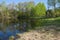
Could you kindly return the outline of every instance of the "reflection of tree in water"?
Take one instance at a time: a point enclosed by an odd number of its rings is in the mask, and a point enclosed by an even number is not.
[[[28,19],[26,18],[27,19],[22,20],[24,19],[20,19],[19,22],[19,27],[16,29],[23,30],[25,31],[28,26],[29,28],[30,23]]]

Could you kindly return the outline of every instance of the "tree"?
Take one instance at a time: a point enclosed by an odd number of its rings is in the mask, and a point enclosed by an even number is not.
[[[19,18],[21,22],[19,22],[23,24],[21,25],[23,25],[25,21],[27,23],[26,27],[28,27],[30,24],[30,19],[29,19],[31,14],[31,10],[33,6],[34,8],[34,2],[26,2],[22,3],[18,3],[17,8],[19,12],[18,17]]]
[[[60,8],[60,0],[57,0],[58,5]]]
[[[7,20],[6,20],[8,16],[7,11],[6,5],[5,2],[2,2],[0,6],[1,8],[1,18],[2,16],[1,20],[2,26],[2,30],[5,31],[7,27],[6,28],[6,24]]]
[[[54,18],[56,16],[56,12],[55,8],[56,8],[57,0],[48,0],[47,2],[48,6],[48,10],[49,10],[50,7],[55,7],[53,8],[52,8],[53,12],[53,14],[52,12]],[[49,13],[46,14],[50,14],[51,13],[48,11],[49,12]]]
[[[46,8],[44,4],[45,3],[39,3],[35,6],[35,10],[34,8],[35,12],[34,16],[35,14],[35,17],[44,17],[45,16]]]
[[[60,7],[60,0],[49,0],[47,1],[48,3],[48,10],[50,10],[49,8],[51,7],[55,7],[51,9],[51,11],[54,11],[52,12],[47,13],[50,14],[52,13],[53,16],[51,17],[56,17],[58,11],[55,11],[57,10],[55,9]],[[57,4],[58,7],[56,7]]]
[[[45,16],[46,8],[44,4],[45,3],[38,3],[36,6],[31,9],[31,24],[32,28],[35,28],[36,26],[40,26],[41,22],[41,18],[44,18]]]
[[[49,0],[47,1],[48,3],[48,7],[51,6],[55,8],[53,9],[55,9],[57,1],[58,0]]]

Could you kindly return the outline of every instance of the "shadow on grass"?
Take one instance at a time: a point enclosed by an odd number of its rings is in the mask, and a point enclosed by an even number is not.
[[[34,29],[38,28],[39,30],[39,28],[40,27],[40,29],[43,28],[46,30],[55,29],[53,30],[60,31],[60,18],[58,19],[40,19],[38,20],[40,25],[39,26],[34,28]]]

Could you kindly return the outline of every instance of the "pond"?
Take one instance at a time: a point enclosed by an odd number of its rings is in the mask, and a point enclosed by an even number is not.
[[[18,33],[20,33],[20,31],[16,30],[12,32],[9,30],[7,30],[6,33],[5,33],[1,31],[0,32],[0,40],[8,40],[9,37],[13,35],[14,36]]]
[[[15,29],[12,31],[8,28],[13,26],[14,27],[19,26],[19,24],[14,24],[12,25],[11,25],[7,28],[5,33],[2,31],[0,31],[0,40],[9,40],[7,39],[11,36],[16,36],[17,33],[22,33],[23,31],[22,32],[19,30]]]

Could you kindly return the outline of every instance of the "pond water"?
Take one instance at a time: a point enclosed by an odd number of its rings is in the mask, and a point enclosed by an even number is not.
[[[0,40],[8,40],[9,37],[13,35],[14,36],[16,36],[17,33],[23,33],[21,31],[16,29],[12,31],[8,28],[7,28],[5,33],[2,31],[0,31]],[[13,24],[15,25],[10,25],[14,27],[19,26],[19,24],[18,24]]]
[[[16,30],[12,32],[9,30],[7,30],[6,33],[5,33],[1,31],[0,32],[0,39],[3,40],[8,40],[9,37],[13,35],[14,37],[17,33],[21,33],[20,32],[19,30]]]

